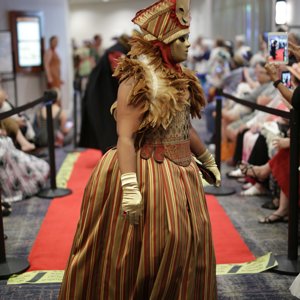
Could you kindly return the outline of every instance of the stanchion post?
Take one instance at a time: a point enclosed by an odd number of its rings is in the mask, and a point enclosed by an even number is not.
[[[77,132],[78,128],[77,117],[77,108],[78,110],[77,102],[77,98],[79,94],[79,99],[81,99],[81,92],[82,86],[81,88],[82,82],[82,81],[80,77],[79,78],[75,78],[73,86],[74,91],[73,100],[73,110],[74,128],[74,148],[77,148],[78,145],[77,140]]]
[[[290,187],[289,220],[289,231],[288,236],[289,240],[288,245],[288,258],[291,260],[298,260],[298,209],[299,187],[299,152],[299,125],[300,127],[299,112],[293,108],[292,113],[292,128],[291,132],[290,155]]]
[[[300,151],[299,146],[300,120],[300,116],[298,111],[292,108],[291,113],[290,128],[291,132],[290,137],[290,184],[289,211],[288,238],[288,255],[279,255],[275,257],[279,265],[274,269],[274,272],[290,275],[297,275],[300,271],[300,262],[298,258],[298,214],[299,184],[299,155]]]
[[[11,257],[7,259],[5,249],[4,235],[3,222],[2,213],[2,209],[0,209],[0,279],[6,279],[10,277],[11,275],[20,273],[24,271],[29,268],[29,263],[26,258],[15,258]],[[0,204],[1,202],[1,189],[0,187]]]
[[[215,157],[216,163],[221,173],[221,143],[222,137],[221,133],[222,125],[222,90],[217,90],[217,93],[215,98],[216,102],[216,109],[215,128],[215,132],[216,136],[215,143]],[[205,186],[204,190],[206,194],[218,195],[222,196],[235,194],[234,193],[236,192],[234,188],[230,187],[225,187],[222,183],[220,187],[210,186]]]
[[[50,189],[44,189],[39,192],[36,196],[43,198],[49,198],[62,197],[71,193],[71,190],[62,188],[57,188],[56,183],[56,169],[55,156],[54,133],[53,125],[52,110],[52,102],[56,99],[57,95],[55,91],[47,91],[44,95],[45,102],[47,115],[47,126],[48,140],[48,144],[50,171]]]
[[[215,137],[215,157],[216,163],[221,173],[221,151],[222,131],[222,97],[220,93],[222,92],[218,91],[217,93],[216,100],[216,111],[215,126],[216,130]]]
[[[55,147],[54,135],[54,131],[52,113],[52,100],[49,101],[44,104],[46,105],[47,123],[48,144],[49,157],[50,169],[50,183],[51,189],[55,189],[57,188],[56,183],[56,168],[55,155],[55,151],[54,147]]]
[[[68,149],[64,150],[68,153],[75,152],[81,152],[85,150],[84,148],[78,148],[77,135],[78,128],[77,115],[77,99],[79,94],[79,98],[81,101],[81,84],[82,86],[81,78],[78,79],[75,79],[73,85],[73,118],[74,122],[73,141],[73,147],[72,149]]]
[[[2,208],[1,206],[0,213],[0,264],[6,262],[6,258],[5,247],[4,236],[3,219],[2,212]],[[1,188],[0,190],[0,199],[1,197]],[[2,203],[2,199],[0,202]]]
[[[74,148],[78,147],[77,146],[77,97],[79,90],[78,92],[78,87],[75,80],[74,84],[74,88],[73,105],[73,114],[74,130],[73,134],[74,142]]]

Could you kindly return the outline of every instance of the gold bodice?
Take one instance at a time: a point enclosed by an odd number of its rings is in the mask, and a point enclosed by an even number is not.
[[[148,133],[144,138],[144,144],[141,150],[141,157],[148,160],[152,155],[157,162],[162,162],[165,157],[169,159],[175,163],[182,166],[188,166],[191,161],[191,156],[189,135],[190,123],[190,111],[187,105],[184,110],[176,113],[169,126],[165,129],[162,127]]]

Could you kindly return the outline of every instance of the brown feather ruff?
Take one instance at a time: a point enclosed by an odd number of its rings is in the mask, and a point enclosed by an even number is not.
[[[114,76],[119,78],[120,82],[133,77],[135,84],[129,97],[129,104],[135,105],[144,104],[144,117],[139,129],[140,133],[146,130],[150,127],[157,128],[160,126],[167,128],[177,111],[181,111],[185,105],[189,105],[192,117],[201,117],[201,111],[205,104],[204,94],[199,81],[192,71],[185,68],[181,72],[168,68],[164,66],[159,48],[154,47],[151,42],[145,41],[141,35],[133,37],[130,43],[132,47],[129,53],[130,58],[126,57],[121,58],[115,71]],[[188,90],[190,94],[188,98],[186,94]],[[155,80],[157,85],[155,88]]]

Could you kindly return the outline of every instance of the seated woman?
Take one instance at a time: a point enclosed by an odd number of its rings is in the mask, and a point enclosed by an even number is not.
[[[59,147],[70,143],[72,138],[72,127],[67,126],[67,117],[65,112],[59,105],[58,99],[61,99],[58,92],[58,97],[52,105],[52,111],[54,134],[55,142],[55,146]],[[34,124],[36,134],[36,138],[35,142],[38,147],[44,147],[48,145],[47,119],[47,114],[45,105],[39,110],[38,110],[35,117]]]
[[[19,145],[21,150],[25,152],[29,152],[32,151],[36,148],[35,145],[27,140],[21,131],[18,124],[14,119],[10,118],[7,118],[0,121],[0,129],[4,130],[6,135],[10,137]]]
[[[35,133],[32,126],[30,119],[24,112],[23,112],[11,116],[11,118],[15,120],[17,123],[22,133],[28,141],[34,142],[35,137]],[[10,102],[9,102],[7,93],[0,86],[0,113],[9,111],[15,108],[14,107]]]
[[[268,178],[271,173],[276,180],[281,190],[280,193],[279,206],[275,212],[270,215],[259,220],[260,223],[269,223],[282,222],[287,220],[288,212],[289,200],[289,178],[290,180],[289,171],[289,161],[290,157],[288,148],[282,148],[269,162],[262,166],[246,166],[242,166],[246,175],[254,178],[259,181],[263,181]]]
[[[45,186],[49,172],[49,167],[48,163],[34,156],[28,154],[15,148],[13,141],[6,135],[6,131],[0,128],[0,184],[2,191],[2,199],[6,202],[12,202],[24,199],[24,198],[32,196]]]
[[[260,111],[256,111],[256,114],[249,120],[241,130],[238,135],[233,159],[234,165],[238,166],[239,162],[244,161],[254,165],[264,165],[273,155],[273,147],[270,140],[277,136],[285,136],[287,128],[285,120],[280,117]],[[285,106],[282,102],[280,94],[278,95],[266,106],[280,110],[286,110]],[[228,172],[227,175],[230,178],[235,178],[244,177],[239,168],[238,168]],[[276,130],[269,131],[263,127],[268,124],[276,125]],[[258,193],[251,193],[251,195],[255,195]]]
[[[289,200],[290,162],[289,141],[285,139],[279,139],[274,141],[275,144],[280,150],[268,163],[262,166],[248,166],[244,168],[244,173],[248,176],[253,176],[261,180],[265,179],[271,172],[281,189],[278,209],[272,214],[260,220],[261,223],[270,223],[286,221],[289,205]],[[278,67],[272,64],[266,66],[267,69],[275,85],[287,101],[293,105],[298,111],[300,108],[299,102],[300,96],[300,62],[294,66],[288,68],[292,75],[292,84],[297,86],[293,92],[283,85],[281,81],[277,79],[278,77]]]

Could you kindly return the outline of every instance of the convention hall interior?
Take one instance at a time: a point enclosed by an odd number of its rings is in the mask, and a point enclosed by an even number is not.
[[[299,153],[300,104],[300,0],[11,0],[0,0],[0,299],[67,299],[89,300],[98,299],[197,299],[201,300],[226,299],[300,299]],[[171,26],[181,33],[169,43],[160,34]],[[182,141],[174,144],[179,132],[189,132],[187,151]],[[177,116],[181,108],[191,112],[184,121]],[[184,47],[184,60],[173,54],[175,46],[178,51]],[[176,161],[177,156],[186,155],[188,150],[188,163]],[[129,202],[137,195],[141,196],[138,206]],[[83,282],[93,276],[100,277],[89,283],[86,289]],[[184,197],[185,205],[170,201]],[[159,144],[150,144],[153,136],[159,140]],[[157,58],[161,63],[160,67],[153,67]],[[143,114],[136,114],[142,102]],[[89,249],[93,237],[98,242]],[[158,56],[149,62],[150,53]],[[87,268],[82,276],[80,268]],[[204,268],[209,275],[201,275]],[[72,262],[77,269],[72,273]]]

